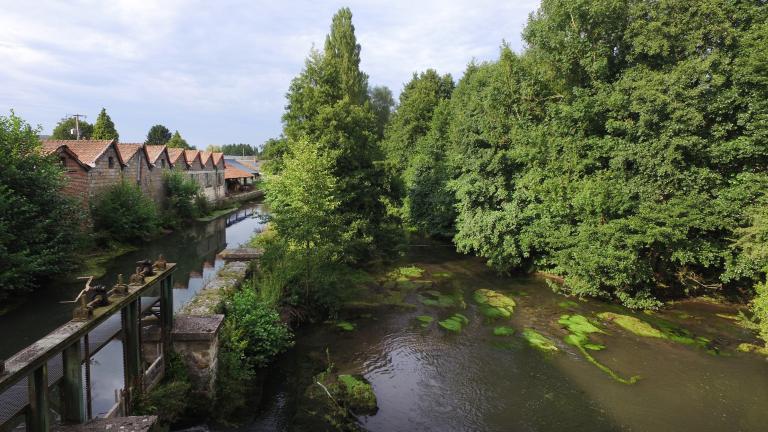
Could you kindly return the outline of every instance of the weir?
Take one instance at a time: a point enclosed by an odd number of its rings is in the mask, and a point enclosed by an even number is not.
[[[122,338],[124,385],[116,397],[115,405],[103,416],[108,419],[130,415],[131,397],[148,389],[162,378],[170,349],[173,324],[173,275],[177,265],[163,261],[162,257],[153,265],[146,261],[143,276],[138,268],[129,285],[119,283],[109,291],[100,291],[95,287],[81,293],[79,305],[75,310],[73,319],[3,362],[0,368],[0,431],[17,430],[22,423],[27,431],[42,432],[51,431],[54,423],[76,425],[92,420],[90,363],[92,356],[116,337]],[[148,328],[155,328],[159,337],[154,350],[143,349],[142,335]]]

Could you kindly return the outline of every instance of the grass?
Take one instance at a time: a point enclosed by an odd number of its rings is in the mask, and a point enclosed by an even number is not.
[[[108,248],[99,250],[82,256],[80,260],[81,264],[77,270],[73,272],[73,276],[93,276],[94,279],[102,277],[106,274],[106,264],[110,261],[120,256],[138,249],[138,246],[124,244],[115,242],[111,242]]]

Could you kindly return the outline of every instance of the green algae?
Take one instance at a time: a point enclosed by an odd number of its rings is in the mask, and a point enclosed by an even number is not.
[[[391,281],[404,282],[421,277],[425,270],[416,266],[406,266],[395,269],[386,274],[386,279]]]
[[[344,331],[353,331],[356,329],[356,325],[352,323],[345,321],[340,321],[336,323],[336,327]]]
[[[464,309],[466,308],[466,304],[464,300],[463,293],[460,289],[456,289],[452,294],[445,294],[435,290],[431,290],[425,291],[418,296],[419,301],[423,304],[427,306],[446,308],[453,307]]]
[[[534,330],[529,328],[525,328],[522,334],[523,338],[528,341],[529,345],[541,351],[546,352],[555,352],[559,350],[553,341]]]
[[[625,330],[642,337],[665,338],[664,333],[646,322],[632,316],[618,314],[611,312],[603,312],[596,315],[601,319],[612,322],[616,324]]]
[[[570,300],[565,300],[567,301],[562,301],[557,304],[560,308],[572,310],[572,309],[576,309],[580,306],[577,302]]]
[[[606,333],[585,317],[581,315],[562,315],[558,321],[558,323],[564,326],[570,333],[564,338],[565,342],[577,348],[581,353],[585,359],[618,382],[625,384],[634,384],[641,378],[638,376],[633,376],[627,379],[622,377],[607,366],[599,362],[591,355],[589,351],[604,350],[605,346],[595,343],[590,340],[590,334],[597,333]]]
[[[434,320],[434,318],[430,316],[426,315],[421,315],[416,317],[416,320],[420,322],[421,327],[427,328]]]
[[[569,332],[578,334],[601,333],[606,333],[582,315],[562,315],[557,322],[567,328]]]
[[[462,314],[456,313],[448,318],[444,320],[437,322],[441,327],[449,331],[454,332],[460,332],[469,322],[468,318]]]
[[[480,306],[480,312],[489,319],[505,318],[510,319],[516,305],[515,301],[509,297],[496,291],[488,289],[479,289],[474,292],[473,297],[474,301]]]
[[[499,326],[494,328],[493,333],[496,336],[509,336],[513,334],[514,334],[514,329],[510,327],[503,326]]]
[[[431,274],[433,277],[440,278],[447,278],[452,277],[453,274],[450,272],[435,272]]]

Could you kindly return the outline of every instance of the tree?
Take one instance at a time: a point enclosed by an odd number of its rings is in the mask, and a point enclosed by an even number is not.
[[[377,86],[369,89],[369,98],[376,118],[377,126],[377,135],[378,139],[383,138],[385,128],[389,120],[395,105],[395,103],[392,92],[387,86]]]
[[[63,140],[72,140],[77,139],[76,133],[74,133],[76,126],[75,118],[71,117],[62,118],[57,124],[53,130],[52,135],[52,139]],[[78,126],[80,130],[80,139],[90,139],[93,131],[93,125],[83,120],[78,120]]]
[[[66,180],[58,158],[54,155],[46,156],[40,152],[39,130],[35,130],[11,111],[10,116],[0,116],[0,174],[0,304],[10,297],[16,297],[31,292],[46,279],[72,268],[74,264],[73,254],[81,239],[81,225],[84,221],[84,215],[77,203],[62,193]]]
[[[227,155],[246,156],[258,156],[259,154],[258,149],[249,144],[239,143],[237,144],[226,144],[221,147],[221,151]]]
[[[171,138],[166,145],[169,147],[173,148],[194,149],[194,147],[189,145],[186,140],[181,137],[180,133],[176,130]]]
[[[279,138],[269,138],[263,145],[260,154],[260,156],[265,162],[262,167],[265,172],[274,173],[279,173],[282,169],[282,160],[288,151],[288,141],[283,135]]]
[[[283,161],[283,168],[280,173],[269,177],[266,183],[266,191],[267,201],[272,211],[270,223],[290,249],[298,249],[303,268],[301,284],[304,288],[304,302],[310,302],[313,288],[318,289],[322,288],[322,283],[313,283],[316,272],[334,262],[339,260],[338,247],[342,240],[342,219],[338,213],[341,192],[339,188],[337,179],[333,174],[334,154],[305,139],[289,142],[289,151]]]
[[[364,260],[393,247],[393,220],[387,213],[384,201],[391,195],[389,180],[386,172],[378,161],[383,157],[376,141],[376,117],[367,98],[367,75],[359,69],[360,47],[356,42],[350,9],[344,7],[334,17],[323,53],[312,51],[301,74],[292,81],[287,97],[288,103],[283,119],[285,135],[290,142],[306,138],[334,157],[333,172],[341,191],[339,210],[345,225],[349,229],[346,255],[353,261]]]
[[[93,127],[93,130],[91,138],[95,140],[115,140],[119,139],[119,135],[115,128],[114,124],[104,108],[102,108]]]
[[[172,136],[169,130],[163,125],[158,124],[151,127],[147,135],[145,142],[145,144],[154,145],[163,145],[168,143]]]
[[[503,48],[500,61],[470,66],[451,97],[450,158],[457,177],[451,184],[457,199],[456,244],[460,251],[478,253],[499,270],[538,268],[564,276],[564,289],[578,295],[614,298],[634,308],[655,308],[666,297],[721,290],[725,284],[745,283],[737,278],[723,279],[725,264],[734,253],[728,239],[746,221],[745,209],[765,192],[768,162],[766,111],[767,87],[764,72],[765,16],[765,8],[754,3],[719,0],[650,2],[605,0],[571,3],[555,0],[544,0],[523,33],[528,47],[521,56]]]

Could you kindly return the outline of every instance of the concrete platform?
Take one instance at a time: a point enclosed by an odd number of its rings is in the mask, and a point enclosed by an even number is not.
[[[263,253],[262,249],[254,248],[235,248],[231,249],[226,249],[219,253],[217,256],[227,262],[232,261],[249,261],[256,260],[260,259]]]

